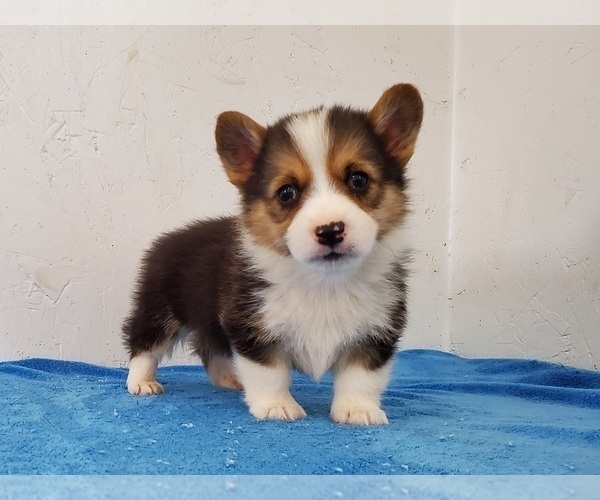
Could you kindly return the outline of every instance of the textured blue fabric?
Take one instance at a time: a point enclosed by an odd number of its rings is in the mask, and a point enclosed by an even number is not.
[[[339,426],[327,418],[333,389],[330,377],[318,383],[296,374],[291,392],[308,413],[308,419],[296,422],[258,422],[249,414],[238,392],[212,388],[202,367],[182,366],[160,368],[159,377],[166,389],[165,396],[133,397],[123,388],[127,371],[81,363],[37,359],[0,363],[0,474],[453,474],[600,474],[600,373],[529,360],[495,359],[469,360],[438,351],[410,350],[397,355],[391,384],[382,401],[391,425],[380,427]]]
[[[229,475],[207,476],[185,475],[93,476],[89,475],[71,476],[30,475],[26,476],[0,476],[0,497],[10,499],[38,499],[49,500],[80,499],[133,500],[198,499],[231,499],[252,500],[279,499],[308,500],[339,499],[376,500],[382,499],[442,500],[522,500],[526,499],[539,500],[597,500],[600,487],[600,476],[555,475],[519,476],[495,475],[491,476],[371,475],[340,476],[272,475]]]

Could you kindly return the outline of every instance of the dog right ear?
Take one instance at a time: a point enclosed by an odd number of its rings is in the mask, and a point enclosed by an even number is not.
[[[262,147],[266,129],[244,114],[232,111],[227,111],[218,116],[215,133],[217,150],[229,179],[236,187],[241,187],[249,178],[253,171],[254,165]]]

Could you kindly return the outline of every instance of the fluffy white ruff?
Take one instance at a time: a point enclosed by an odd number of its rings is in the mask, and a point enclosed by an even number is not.
[[[404,232],[398,231],[377,244],[371,253],[353,269],[344,269],[336,271],[334,262],[330,272],[318,272],[310,266],[296,261],[291,257],[285,257],[263,246],[256,244],[249,234],[243,235],[243,250],[255,268],[270,285],[258,293],[263,302],[262,311],[263,327],[273,339],[282,343],[297,368],[317,379],[332,367],[342,349],[346,346],[365,337],[375,329],[387,326],[390,320],[390,312],[398,298],[396,289],[387,276],[399,258],[407,253]]]

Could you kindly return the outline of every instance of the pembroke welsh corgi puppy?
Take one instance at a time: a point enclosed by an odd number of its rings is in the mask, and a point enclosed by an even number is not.
[[[289,392],[292,370],[300,370],[317,380],[329,370],[334,376],[334,393],[330,416],[335,422],[364,425],[388,423],[379,401],[389,379],[393,356],[406,323],[407,242],[402,230],[407,214],[406,165],[413,153],[423,114],[423,102],[417,89],[409,84],[399,84],[387,89],[369,112],[337,106],[288,115],[266,128],[239,112],[224,112],[217,118],[216,145],[226,173],[241,195],[241,213],[235,216],[199,221],[159,237],[144,256],[131,312],[123,327],[124,340],[131,357],[126,387],[134,395],[162,394],[164,388],[156,379],[158,363],[188,333],[195,353],[199,355],[214,386],[243,390],[250,413],[258,419],[297,420],[307,415]]]

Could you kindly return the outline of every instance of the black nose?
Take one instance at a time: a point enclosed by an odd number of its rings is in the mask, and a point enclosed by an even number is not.
[[[326,246],[333,247],[343,241],[343,233],[345,229],[344,222],[340,221],[336,222],[332,222],[328,224],[319,226],[316,228],[315,233],[317,237],[319,243]]]

